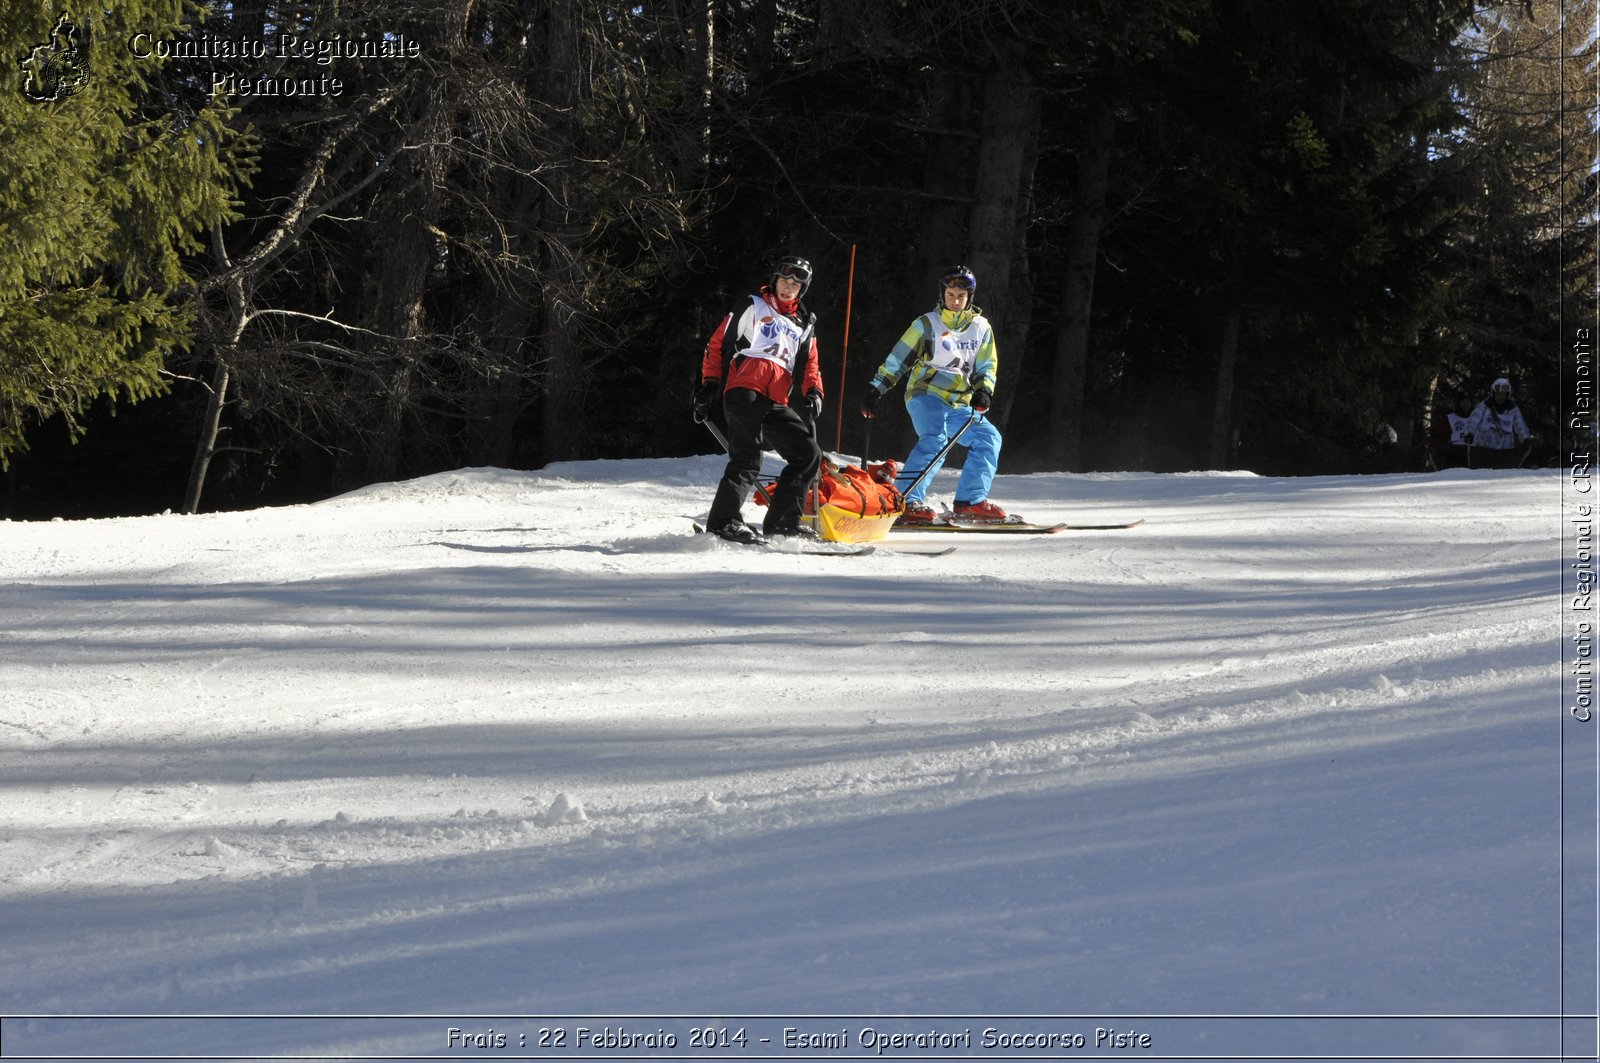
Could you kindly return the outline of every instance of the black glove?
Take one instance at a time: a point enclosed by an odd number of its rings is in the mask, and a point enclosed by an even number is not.
[[[869,385],[867,391],[863,396],[859,407],[862,417],[870,419],[875,418],[877,406],[882,397],[882,393],[874,386]]]
[[[708,418],[711,409],[722,389],[720,380],[708,378],[702,381],[695,391],[693,401],[693,418],[698,423],[702,423]]]
[[[971,399],[971,406],[977,413],[986,413],[990,407],[992,402],[992,393],[986,388],[981,387],[973,392]]]
[[[799,411],[804,419],[810,424],[814,424],[820,416],[823,405],[823,397],[820,391],[812,389],[805,394]]]

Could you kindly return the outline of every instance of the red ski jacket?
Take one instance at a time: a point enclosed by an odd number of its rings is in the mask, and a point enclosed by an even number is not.
[[[778,362],[765,358],[747,356],[742,353],[752,345],[759,324],[753,304],[743,311],[728,314],[709,339],[702,360],[701,379],[722,379],[726,370],[724,389],[745,388],[755,391],[780,404],[788,404],[793,381],[791,372]],[[803,363],[800,393],[823,392],[815,335],[810,335],[798,357]],[[758,294],[766,304],[795,324],[804,327],[809,319],[798,301],[788,305],[781,305],[769,287],[763,287]]]

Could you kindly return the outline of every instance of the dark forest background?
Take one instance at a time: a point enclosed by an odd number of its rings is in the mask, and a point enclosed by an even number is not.
[[[361,485],[468,465],[534,469],[563,459],[708,454],[716,444],[688,415],[702,347],[713,328],[789,252],[810,258],[827,396],[822,441],[861,453],[860,390],[911,318],[933,306],[937,274],[956,262],[972,267],[1000,346],[1003,471],[1245,468],[1272,475],[1420,469],[1440,409],[1509,375],[1546,460],[1563,453],[1572,324],[1593,312],[1595,1],[1328,0],[1311,6],[1275,0],[660,0],[622,5],[572,0],[230,3],[130,0],[111,9],[48,3],[4,16],[10,82],[0,93],[0,517],[33,518],[208,510],[317,499]],[[399,55],[316,60],[275,52],[284,33],[310,42],[387,42]],[[221,73],[255,86],[337,76],[341,93],[214,94]],[[904,449],[909,429],[892,401],[871,440],[878,455]],[[201,41],[213,55],[159,59],[129,43]],[[265,57],[215,58],[217,41],[262,43]]]

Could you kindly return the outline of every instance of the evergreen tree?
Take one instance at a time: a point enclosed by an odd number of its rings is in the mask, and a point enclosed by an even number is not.
[[[1464,176],[1463,223],[1450,242],[1446,258],[1452,281],[1445,306],[1426,338],[1436,365],[1438,390],[1478,401],[1496,376],[1512,377],[1526,413],[1543,431],[1556,423],[1557,352],[1565,345],[1558,328],[1564,300],[1570,309],[1592,299],[1595,264],[1594,216],[1595,124],[1593,89],[1597,63],[1596,0],[1572,0],[1565,4],[1483,3],[1460,43],[1465,55],[1455,71],[1465,120],[1437,145],[1437,153]]]
[[[243,142],[228,129],[226,109],[210,101],[189,102],[162,83],[162,62],[134,43],[170,39],[192,11],[182,0],[130,0],[85,8],[70,18],[53,4],[14,7],[0,23],[0,55],[25,57],[0,82],[0,461],[26,445],[26,431],[43,418],[60,415],[74,439],[85,431],[84,413],[98,398],[135,402],[164,390],[165,358],[190,342],[193,315],[182,262],[208,227],[231,217],[244,171]]]
[[[333,61],[346,90],[338,98],[242,100],[242,113],[273,147],[242,220],[216,241],[229,252],[199,284],[206,293],[207,357],[215,366],[186,507],[199,507],[212,454],[227,454],[220,475],[247,464],[253,477],[299,464],[307,491],[337,490],[469,463],[527,467],[604,448],[619,428],[632,433],[617,448],[631,454],[650,445],[650,432],[636,427],[641,394],[654,394],[659,355],[652,341],[662,296],[646,287],[681,250],[696,188],[677,152],[696,149],[678,119],[689,94],[676,90],[669,26],[648,5],[618,12],[569,0],[486,0],[478,2],[331,0],[292,8],[307,37],[359,39],[381,28],[417,43],[417,56],[402,62]],[[271,2],[213,11],[227,36],[272,41],[281,11]]]
[[[851,398],[910,317],[931,302],[930,277],[955,260],[979,268],[985,309],[1000,325],[1007,472],[1033,467],[1178,468],[1241,463],[1265,472],[1348,471],[1383,420],[1405,433],[1441,363],[1445,381],[1543,375],[1562,296],[1576,300],[1594,259],[1572,224],[1594,212],[1583,79],[1593,77],[1592,0],[1528,7],[1519,0],[1334,0],[1307,8],[1269,0],[957,0],[853,5],[834,0],[654,0],[617,6],[570,0],[239,0],[227,4],[137,0],[52,34],[62,8],[9,19],[0,36],[17,59],[0,112],[0,461],[42,417],[80,434],[112,405],[161,391],[170,373],[195,379],[143,408],[195,427],[189,507],[284,501],[470,463],[529,467],[564,458],[699,452],[709,439],[685,414],[701,348],[716,319],[787,250],[811,257],[829,415],[823,434],[865,444]],[[338,96],[235,95],[232,111],[209,95],[210,60],[143,61],[128,40],[185,36],[185,28],[271,45],[286,25],[314,38],[404,34],[420,51],[403,62],[341,56],[326,71],[345,85]],[[55,434],[4,480],[2,505],[54,483]],[[903,447],[896,403],[873,426],[878,453]],[[847,270],[855,274],[849,378],[840,364]],[[239,189],[246,134],[261,141],[261,170]],[[269,74],[270,63],[237,62],[240,75]]]
[[[1125,331],[1112,345],[1133,353],[1125,378],[1138,381],[1143,408],[1155,410],[1165,423],[1133,423],[1134,431],[1190,441],[1187,455],[1173,451],[1157,467],[1230,467],[1252,443],[1254,460],[1280,472],[1352,468],[1397,393],[1420,398],[1427,376],[1414,336],[1421,323],[1436,314],[1448,215],[1456,195],[1449,172],[1429,151],[1435,137],[1458,120],[1449,92],[1451,43],[1470,10],[1464,5],[1340,0],[1305,10],[1256,0],[1215,0],[1209,18],[1194,28],[1198,43],[1151,72],[1166,102],[1132,133],[1127,151],[1153,165],[1137,214],[1115,234],[1108,252],[1127,271],[1106,294],[1125,307]]]

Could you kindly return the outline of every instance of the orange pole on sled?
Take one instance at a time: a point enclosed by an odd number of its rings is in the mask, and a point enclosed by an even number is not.
[[[853,297],[853,283],[856,255],[856,245],[852,243],[847,288],[847,299],[846,312],[841,349],[841,365],[838,389],[838,411],[836,420],[835,452],[842,452],[842,427],[844,419],[845,384],[850,325]]]

